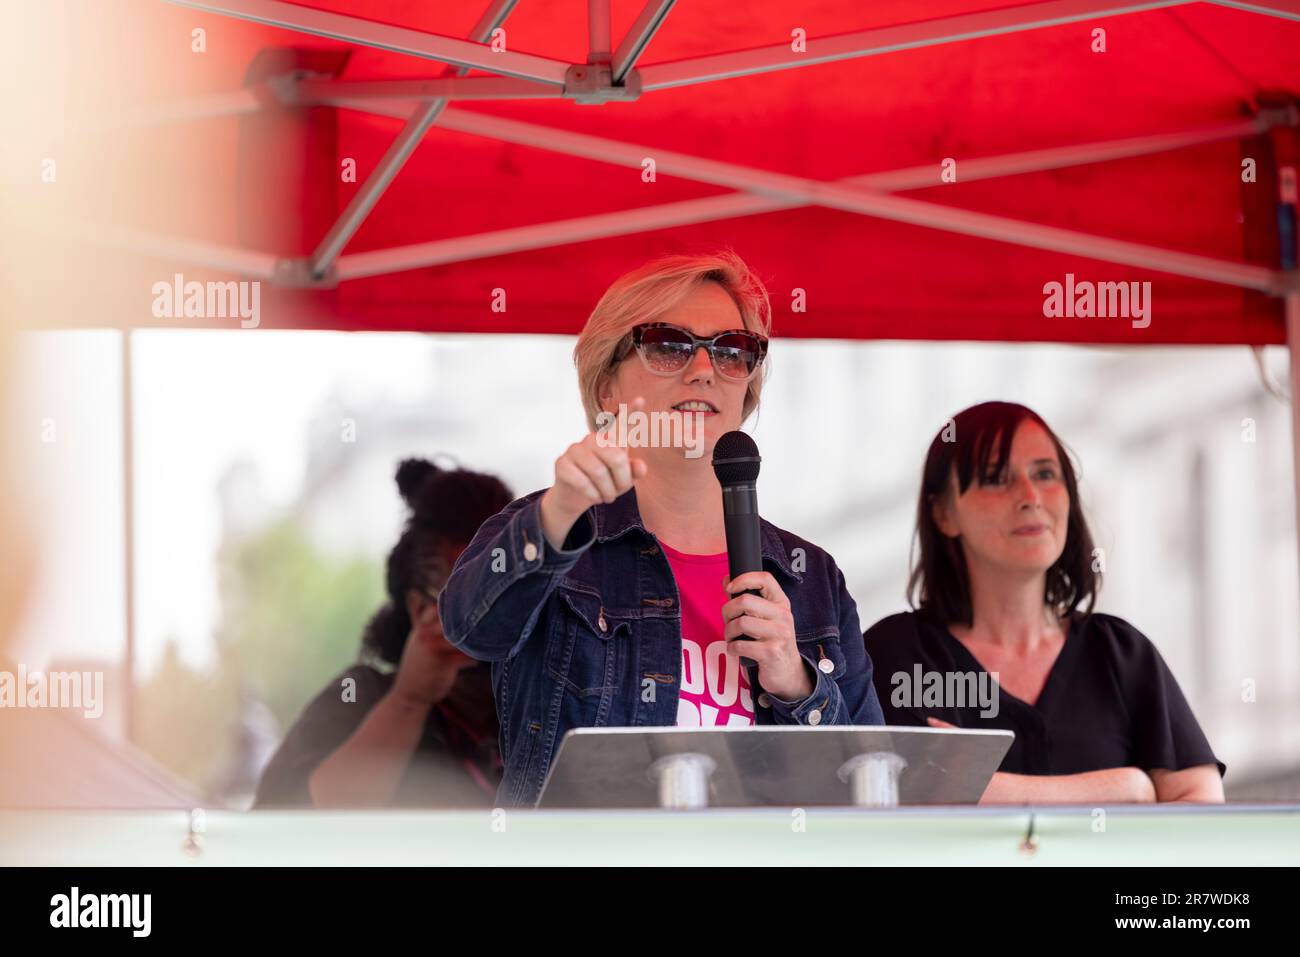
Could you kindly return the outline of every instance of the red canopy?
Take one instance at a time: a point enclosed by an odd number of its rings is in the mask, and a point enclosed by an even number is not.
[[[77,235],[154,254],[137,276],[204,280],[229,271],[262,280],[262,328],[575,333],[611,279],[662,252],[733,247],[769,282],[778,336],[1150,343],[1284,343],[1283,292],[1296,287],[1295,267],[1279,258],[1277,158],[1294,149],[1300,72],[1300,3],[1128,3],[1055,0],[987,11],[990,0],[854,3],[759,0],[744,4],[614,1],[607,33],[597,0],[595,37],[612,36],[612,71],[628,59],[627,31],[650,38],[621,84],[600,81],[601,56],[579,76],[592,48],[588,5],[574,0],[521,0],[489,9],[416,0],[320,0],[300,5],[261,0],[131,4],[154,55],[146,59],[137,34],[121,60],[158,78],[153,90],[133,89],[134,128],[155,157],[130,172],[152,202],[90,203],[97,215]],[[1044,285],[1075,282],[1150,282],[1151,325],[1140,329],[1127,318],[1046,318]],[[231,326],[231,320],[153,317],[146,286],[124,284],[121,269],[82,300],[122,302],[130,325]],[[484,89],[513,99],[452,99],[427,127],[406,130],[414,149],[404,165],[383,160],[411,113],[427,108],[412,92],[481,96]],[[442,87],[348,85],[454,78],[456,65],[483,64]],[[501,53],[465,37],[491,38],[492,14],[502,19]],[[396,172],[385,191],[365,186],[378,171]],[[170,115],[221,116],[161,124],[163,106]],[[361,190],[378,198],[370,210],[356,208]],[[78,323],[124,321],[83,312]],[[304,83],[283,79],[293,68],[310,72]],[[610,102],[576,103],[580,89]],[[204,52],[191,49],[195,28],[203,30]],[[148,164],[167,152],[167,176]],[[1254,179],[1243,183],[1243,160],[1253,160]]]

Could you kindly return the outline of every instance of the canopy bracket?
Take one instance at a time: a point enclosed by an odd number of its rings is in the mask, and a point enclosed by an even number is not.
[[[632,102],[640,98],[642,92],[639,73],[636,69],[630,70],[621,85],[613,83],[613,69],[608,61],[586,64],[573,64],[566,73],[564,88],[564,97],[584,105],[602,105],[609,102]]]
[[[324,272],[318,275],[313,271],[312,261],[307,257],[282,258],[276,261],[271,281],[276,287],[307,289],[331,289],[337,287],[339,279],[336,263],[331,262]]]

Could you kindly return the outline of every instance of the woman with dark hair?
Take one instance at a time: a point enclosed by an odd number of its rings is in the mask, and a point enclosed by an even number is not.
[[[1150,640],[1124,619],[1092,611],[1101,582],[1091,537],[1081,505],[1075,471],[1062,443],[1039,415],[1022,405],[990,401],[962,411],[933,439],[926,459],[917,514],[918,555],[907,590],[914,611],[886,617],[864,633],[865,645],[876,667],[874,679],[887,724],[1013,730],[1016,738],[981,803],[1062,802],[1224,801],[1219,763],[1168,667]]]
[[[484,520],[500,511],[514,496],[496,477],[462,469],[444,470],[423,459],[407,459],[396,470],[398,489],[412,511],[401,537],[387,558],[387,602],[370,620],[363,635],[360,661],[332,681],[305,709],[266,768],[259,785],[255,807],[491,806],[501,775],[497,723],[488,668],[452,647],[443,636],[437,609],[439,595],[453,564]]]

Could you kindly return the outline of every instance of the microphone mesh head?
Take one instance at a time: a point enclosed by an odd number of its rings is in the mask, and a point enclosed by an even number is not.
[[[752,437],[742,431],[736,430],[727,433],[720,437],[714,448],[712,462],[715,473],[721,485],[725,487],[745,483],[755,483],[759,473],[761,460],[756,444]]]

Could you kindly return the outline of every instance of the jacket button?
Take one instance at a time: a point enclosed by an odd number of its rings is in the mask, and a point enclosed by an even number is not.
[[[820,724],[823,715],[819,709],[813,709],[808,715],[808,724],[815,726]]]
[[[538,554],[538,548],[533,542],[527,542],[523,549],[523,556],[526,561],[531,562],[537,558]]]
[[[599,630],[604,634],[607,630],[607,622],[603,615],[603,610],[599,613],[597,622]]]
[[[758,703],[760,707],[767,708],[771,708],[771,697],[765,692],[759,694],[758,699]]]
[[[819,670],[826,674],[831,674],[834,670],[834,665],[832,661],[827,658],[821,658],[818,663]]]

